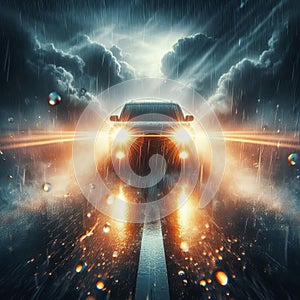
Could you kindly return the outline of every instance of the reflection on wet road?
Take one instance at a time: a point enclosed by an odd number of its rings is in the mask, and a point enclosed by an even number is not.
[[[162,228],[163,232],[170,292],[171,299],[284,299],[299,299],[299,291],[296,287],[299,276],[298,270],[299,266],[299,254],[295,254],[295,249],[299,248],[299,226],[291,227],[288,220],[282,213],[271,211],[260,205],[247,205],[227,199],[226,205],[220,203],[217,211],[215,202],[204,210],[196,209],[197,202],[191,198],[186,205],[173,214],[162,220]]]
[[[141,233],[142,225],[120,223],[102,215],[91,207],[83,198],[74,200],[67,198],[54,206],[41,208],[37,213],[32,213],[30,217],[31,226],[20,228],[24,222],[25,216],[20,215],[21,219],[19,229],[16,221],[6,224],[7,227],[13,225],[16,229],[1,235],[2,246],[0,250],[1,259],[0,268],[0,286],[5,287],[0,289],[0,299],[125,299],[130,299],[134,295],[141,239]]]
[[[224,205],[214,203],[205,210],[198,209],[196,201],[192,199],[183,207],[160,222],[143,225],[119,223],[110,219],[96,211],[82,198],[73,199],[69,194],[55,203],[42,202],[36,212],[28,212],[20,211],[17,216],[7,216],[1,220],[1,232],[0,293],[1,299],[86,299],[169,299],[236,299],[299,299],[299,250],[300,243],[298,219],[292,221],[280,212],[275,212],[260,205],[246,204],[228,199]]]

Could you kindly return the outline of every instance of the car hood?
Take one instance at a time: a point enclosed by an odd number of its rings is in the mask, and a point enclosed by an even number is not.
[[[122,127],[134,132],[134,134],[167,134],[172,132],[177,129],[182,127],[187,129],[189,128],[189,124],[181,122],[167,122],[165,121],[161,122],[157,121],[153,122],[149,121],[145,122],[140,121],[138,122],[120,122],[119,121],[118,126]]]

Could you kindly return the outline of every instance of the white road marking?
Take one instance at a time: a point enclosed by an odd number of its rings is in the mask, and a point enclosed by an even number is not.
[[[162,233],[161,224],[160,220],[158,221],[144,224],[141,247],[138,270],[135,295],[135,300],[145,300],[143,299],[152,300],[166,300],[170,299],[169,292],[168,280],[165,256]]]

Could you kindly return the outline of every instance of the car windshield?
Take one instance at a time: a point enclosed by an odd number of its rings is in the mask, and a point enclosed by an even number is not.
[[[125,104],[120,116],[120,121],[127,121],[132,119],[143,115],[142,121],[161,121],[161,117],[160,119],[159,116],[148,115],[151,114],[157,114],[164,115],[168,117],[173,119],[173,121],[183,121],[184,119],[183,113],[179,105],[174,103],[163,103],[155,102],[151,103],[147,102],[145,103],[129,103]]]

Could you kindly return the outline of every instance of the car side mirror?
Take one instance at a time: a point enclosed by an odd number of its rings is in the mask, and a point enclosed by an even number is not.
[[[110,121],[115,122],[119,121],[119,119],[118,115],[111,115],[110,117]]]
[[[187,122],[192,122],[194,120],[194,116],[192,115],[186,115],[185,120]]]

